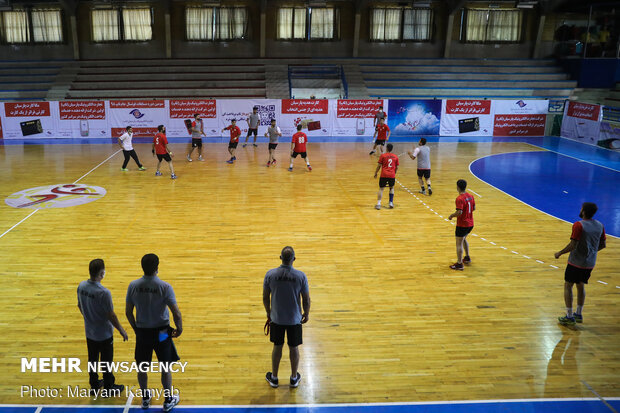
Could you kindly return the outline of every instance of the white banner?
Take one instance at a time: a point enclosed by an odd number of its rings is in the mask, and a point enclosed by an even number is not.
[[[169,120],[167,106],[168,101],[160,100],[113,100],[106,102],[108,106],[110,135],[114,138],[118,137],[124,133],[127,126],[132,126],[135,137],[153,137],[157,132],[157,125],[164,124]]]
[[[350,137],[357,136],[372,136],[375,131],[373,124],[375,116],[381,106],[382,106],[387,118],[387,100],[370,100],[340,99],[333,99],[329,101],[329,110],[332,117],[332,127],[331,136],[346,136]]]
[[[547,114],[549,107],[549,100],[526,100],[520,99],[518,100],[493,100],[493,111],[495,115],[516,114]]]
[[[2,134],[5,139],[17,138],[40,139],[58,137],[57,124],[57,116],[54,116],[54,108],[57,112],[58,102],[20,102],[10,103],[8,102],[3,104],[4,111],[2,121]]]
[[[562,122],[561,131],[561,136],[570,139],[594,145],[599,141],[601,112],[601,106],[576,102],[570,102],[566,105]]]
[[[440,136],[492,136],[493,132],[493,108],[492,101],[488,100],[443,100],[440,121]]]
[[[221,115],[217,117],[219,121],[218,128],[218,134],[228,139],[230,135],[228,131],[221,133],[222,129],[230,125],[232,119],[236,119],[236,124],[241,130],[241,134],[240,139],[246,137],[249,129],[247,120],[255,106],[260,119],[258,131],[258,136],[261,137],[267,132],[267,128],[270,124],[272,119],[276,119],[278,126],[280,122],[279,116],[280,112],[280,100],[253,99],[235,100],[230,100],[218,100],[218,111]]]
[[[220,136],[218,126],[218,120],[217,101],[208,99],[190,100],[177,99],[167,101],[168,113],[168,118],[161,121],[166,127],[166,133],[168,137],[187,137],[189,143],[191,138],[191,123],[195,120],[194,115],[199,114],[203,124],[203,130],[207,137]]]
[[[108,120],[106,114],[106,101],[59,101],[57,118],[58,128],[58,137],[65,138],[104,138],[110,136],[110,131],[108,125]],[[54,112],[54,107],[51,111]]]

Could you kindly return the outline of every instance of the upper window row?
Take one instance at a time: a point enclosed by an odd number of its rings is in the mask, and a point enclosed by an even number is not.
[[[370,40],[376,42],[431,41],[433,33],[433,11],[429,8],[386,7],[370,9]],[[151,40],[153,35],[153,10],[148,7],[125,7],[121,8],[96,8],[91,10],[91,34],[93,42],[144,41]],[[185,10],[185,32],[187,40],[202,41],[246,39],[248,30],[248,12],[246,7],[202,7],[188,6]],[[64,41],[61,9],[31,9],[2,12],[0,20],[0,40],[5,43],[60,43]],[[282,40],[331,40],[340,38],[340,26],[339,9],[330,7],[316,8],[283,7],[277,13],[276,38]],[[523,12],[518,9],[472,9],[464,10],[464,26],[461,32],[461,40],[465,42],[483,43],[518,42],[522,40]]]

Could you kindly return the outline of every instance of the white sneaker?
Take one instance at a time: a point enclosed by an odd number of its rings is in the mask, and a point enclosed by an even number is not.
[[[204,161],[203,157],[201,156],[199,156],[198,159],[198,161]]]
[[[169,403],[165,402],[164,402],[163,406],[163,410],[164,412],[168,412],[172,410],[179,402],[180,401],[179,396],[175,395],[175,397],[174,395]]]
[[[192,162],[192,160],[190,156],[191,155],[187,155],[187,160],[190,162]]]
[[[380,210],[381,209],[381,205],[380,204],[376,204],[378,205],[375,205],[375,209]]]
[[[394,208],[394,205],[391,201],[389,204],[389,208],[392,209]]]

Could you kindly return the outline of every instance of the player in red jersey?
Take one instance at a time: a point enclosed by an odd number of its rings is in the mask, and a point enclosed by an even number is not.
[[[389,138],[391,134],[390,128],[385,123],[385,118],[380,118],[378,123],[375,129],[375,132],[373,136],[373,140],[376,136],[376,139],[372,151],[368,154],[373,155],[378,145],[380,148],[380,152],[383,153],[383,147],[385,143]]]
[[[457,221],[455,233],[456,240],[457,262],[449,267],[456,270],[464,270],[464,264],[472,263],[469,254],[469,246],[466,237],[472,230],[474,225],[473,216],[473,212],[475,209],[475,201],[473,196],[466,192],[467,183],[464,179],[457,180],[457,188],[459,195],[456,199],[456,211],[447,218],[451,219],[457,216]],[[463,258],[463,249],[466,255]]]
[[[297,131],[292,138],[290,163],[288,171],[292,172],[293,168],[293,160],[299,155],[306,161],[307,167],[310,172],[312,170],[306,150],[307,139],[308,139],[305,133],[301,132],[302,126],[300,123],[297,127]]]
[[[379,185],[380,189],[378,193],[378,201],[375,207],[378,211],[381,207],[381,203],[384,187],[388,186],[390,187],[389,198],[389,208],[394,208],[393,200],[394,194],[395,176],[398,168],[399,162],[398,156],[392,153],[393,145],[391,144],[387,144],[387,152],[383,154],[379,157],[378,164],[374,176],[376,178],[379,171],[381,168],[381,175],[379,181]]]
[[[161,177],[160,166],[163,159],[167,162],[171,172],[171,179],[177,179],[177,176],[175,174],[172,162],[172,153],[168,147],[168,142],[165,133],[166,130],[164,125],[158,125],[158,133],[154,136],[152,150],[153,156],[157,156],[158,161],[157,168],[155,175]]]
[[[236,159],[235,153],[241,133],[240,127],[236,126],[236,119],[231,119],[231,125],[221,130],[223,133],[226,129],[230,131],[230,141],[228,146],[228,150],[232,157],[226,162],[230,164],[234,163]]]

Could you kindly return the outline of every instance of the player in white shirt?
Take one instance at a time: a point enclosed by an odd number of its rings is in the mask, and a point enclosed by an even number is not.
[[[417,172],[419,183],[421,187],[420,194],[426,194],[423,178],[425,179],[428,187],[428,195],[432,195],[431,182],[430,178],[431,170],[430,153],[430,149],[426,146],[426,142],[427,142],[425,138],[421,138],[418,145],[413,152],[408,150],[408,154],[414,161],[417,157]]]
[[[133,148],[132,143],[133,131],[131,126],[126,126],[126,132],[118,138],[119,145],[123,151],[124,158],[124,162],[122,166],[121,171],[128,171],[127,167],[130,157],[134,159],[134,160],[138,166],[140,171],[145,171],[146,169],[140,162],[136,153]]]

